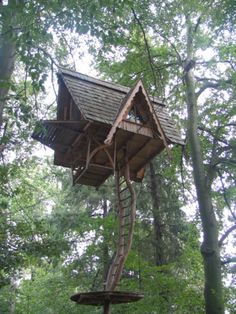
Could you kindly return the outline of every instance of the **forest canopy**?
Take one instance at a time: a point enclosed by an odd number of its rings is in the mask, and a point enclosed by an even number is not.
[[[0,313],[101,313],[101,308],[80,306],[70,301],[70,296],[75,292],[103,290],[103,278],[114,251],[114,244],[116,218],[115,211],[114,179],[110,178],[97,190],[86,186],[72,185],[70,171],[53,165],[53,155],[30,137],[40,119],[55,119],[58,95],[57,74],[60,67],[87,73],[124,86],[132,87],[141,78],[149,93],[167,104],[167,109],[178,128],[185,143],[184,147],[177,146],[171,147],[171,160],[165,151],[150,162],[142,184],[136,184],[137,199],[137,211],[133,245],[125,266],[119,290],[144,292],[145,296],[143,300],[133,304],[113,306],[112,312],[117,313],[198,313],[219,314],[236,312],[235,287],[236,253],[234,248],[236,231],[235,184],[236,147],[235,130],[236,35],[235,31],[236,13],[236,2],[231,0],[192,1],[186,0],[144,1],[126,0],[77,1],[65,0],[40,1],[14,0],[1,0],[0,8],[0,218]],[[81,63],[87,63],[83,70]]]

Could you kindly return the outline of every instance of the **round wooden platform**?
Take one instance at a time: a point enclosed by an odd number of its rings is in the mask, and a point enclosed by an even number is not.
[[[79,304],[86,305],[92,305],[96,306],[103,305],[108,302],[108,303],[115,304],[126,303],[138,301],[144,297],[144,294],[140,293],[125,292],[119,291],[99,291],[97,292],[79,293],[72,296],[71,295],[71,300],[74,301]]]

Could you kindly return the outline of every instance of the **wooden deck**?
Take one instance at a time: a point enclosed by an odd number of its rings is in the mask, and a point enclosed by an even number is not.
[[[100,306],[104,306],[105,303],[108,302],[112,304],[117,304],[135,302],[141,300],[144,296],[144,294],[140,293],[129,292],[111,291],[98,291],[100,292],[95,292],[79,293],[72,296],[71,295],[71,300],[79,304],[86,305]]]

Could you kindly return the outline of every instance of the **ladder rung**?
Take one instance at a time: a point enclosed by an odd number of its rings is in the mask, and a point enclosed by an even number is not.
[[[120,194],[124,192],[129,188],[127,187],[126,187],[120,191]]]
[[[129,207],[131,207],[132,203],[125,206],[122,206],[123,209],[125,209]]]
[[[126,198],[122,199],[121,198],[121,202],[123,202],[131,198],[131,195],[127,196]]]
[[[121,226],[121,227],[125,227],[129,225],[130,225],[130,223],[126,223],[122,225]]]
[[[120,186],[126,182],[126,180],[121,181],[123,182],[119,182],[119,186]]]
[[[131,215],[129,214],[125,214],[127,215],[122,216],[122,218],[125,218]]]

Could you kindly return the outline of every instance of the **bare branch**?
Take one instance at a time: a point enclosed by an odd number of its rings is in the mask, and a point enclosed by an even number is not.
[[[219,164],[226,164],[234,166],[236,166],[236,159],[228,159],[224,158],[220,158],[216,161],[215,166]]]
[[[143,35],[144,43],[145,41],[145,46],[147,51],[149,62],[151,69],[154,81],[154,84],[156,88],[157,86],[157,81],[153,64],[153,62],[151,54],[149,45],[146,37],[146,33],[145,32],[142,24],[140,20],[137,16],[135,11],[132,7],[131,9],[135,19],[137,22],[140,28]]]
[[[205,81],[207,82],[200,88],[198,92],[196,92],[196,96],[197,98],[207,89],[213,88],[214,89],[223,89],[225,84],[230,84],[228,85],[232,84],[232,79],[224,80],[217,80],[213,79],[213,81],[210,81],[202,79],[200,80]]]
[[[233,65],[233,61],[229,60],[216,60],[212,59],[208,61],[196,61],[196,65],[202,65],[217,64],[225,64],[225,63],[230,65],[231,69],[235,72],[236,72],[236,69],[234,63]]]
[[[219,169],[217,169],[217,172],[220,178],[221,183],[223,190],[223,194],[224,200],[234,220],[236,221],[236,217],[233,211],[227,198],[225,185],[224,184],[223,178],[221,173]]]
[[[55,60],[50,54],[50,53],[47,52],[44,48],[40,47],[35,47],[37,50],[42,52],[45,56],[46,57],[50,60],[52,64],[53,64],[57,67],[59,68],[60,67],[59,65]]]
[[[183,62],[182,58],[177,49],[175,45],[171,42],[169,38],[164,35],[160,30],[158,31],[154,25],[153,28],[157,34],[159,34],[166,42],[170,44],[171,47],[174,51],[178,61],[178,64],[182,65],[183,63]]]
[[[218,242],[218,246],[220,247],[224,244],[223,243],[228,236],[235,230],[236,230],[236,225],[231,226],[224,234],[223,234]]]
[[[234,257],[232,257],[225,260],[220,263],[223,265],[224,265],[232,263],[236,263],[236,256]]]
[[[212,137],[217,139],[217,141],[229,146],[232,148],[230,144],[225,140],[220,138],[217,134],[218,133],[217,131],[215,135],[212,131],[212,130],[202,125],[201,125],[197,127],[199,128],[198,129],[202,131],[207,133],[212,136]]]
[[[196,33],[201,22],[201,16],[199,16],[197,20],[197,22],[194,28],[194,32]]]
[[[74,58],[73,51],[70,45],[67,40],[66,36],[62,33],[61,34],[61,35],[68,49],[68,51],[72,59],[73,63],[73,70],[76,70],[76,63]]]

